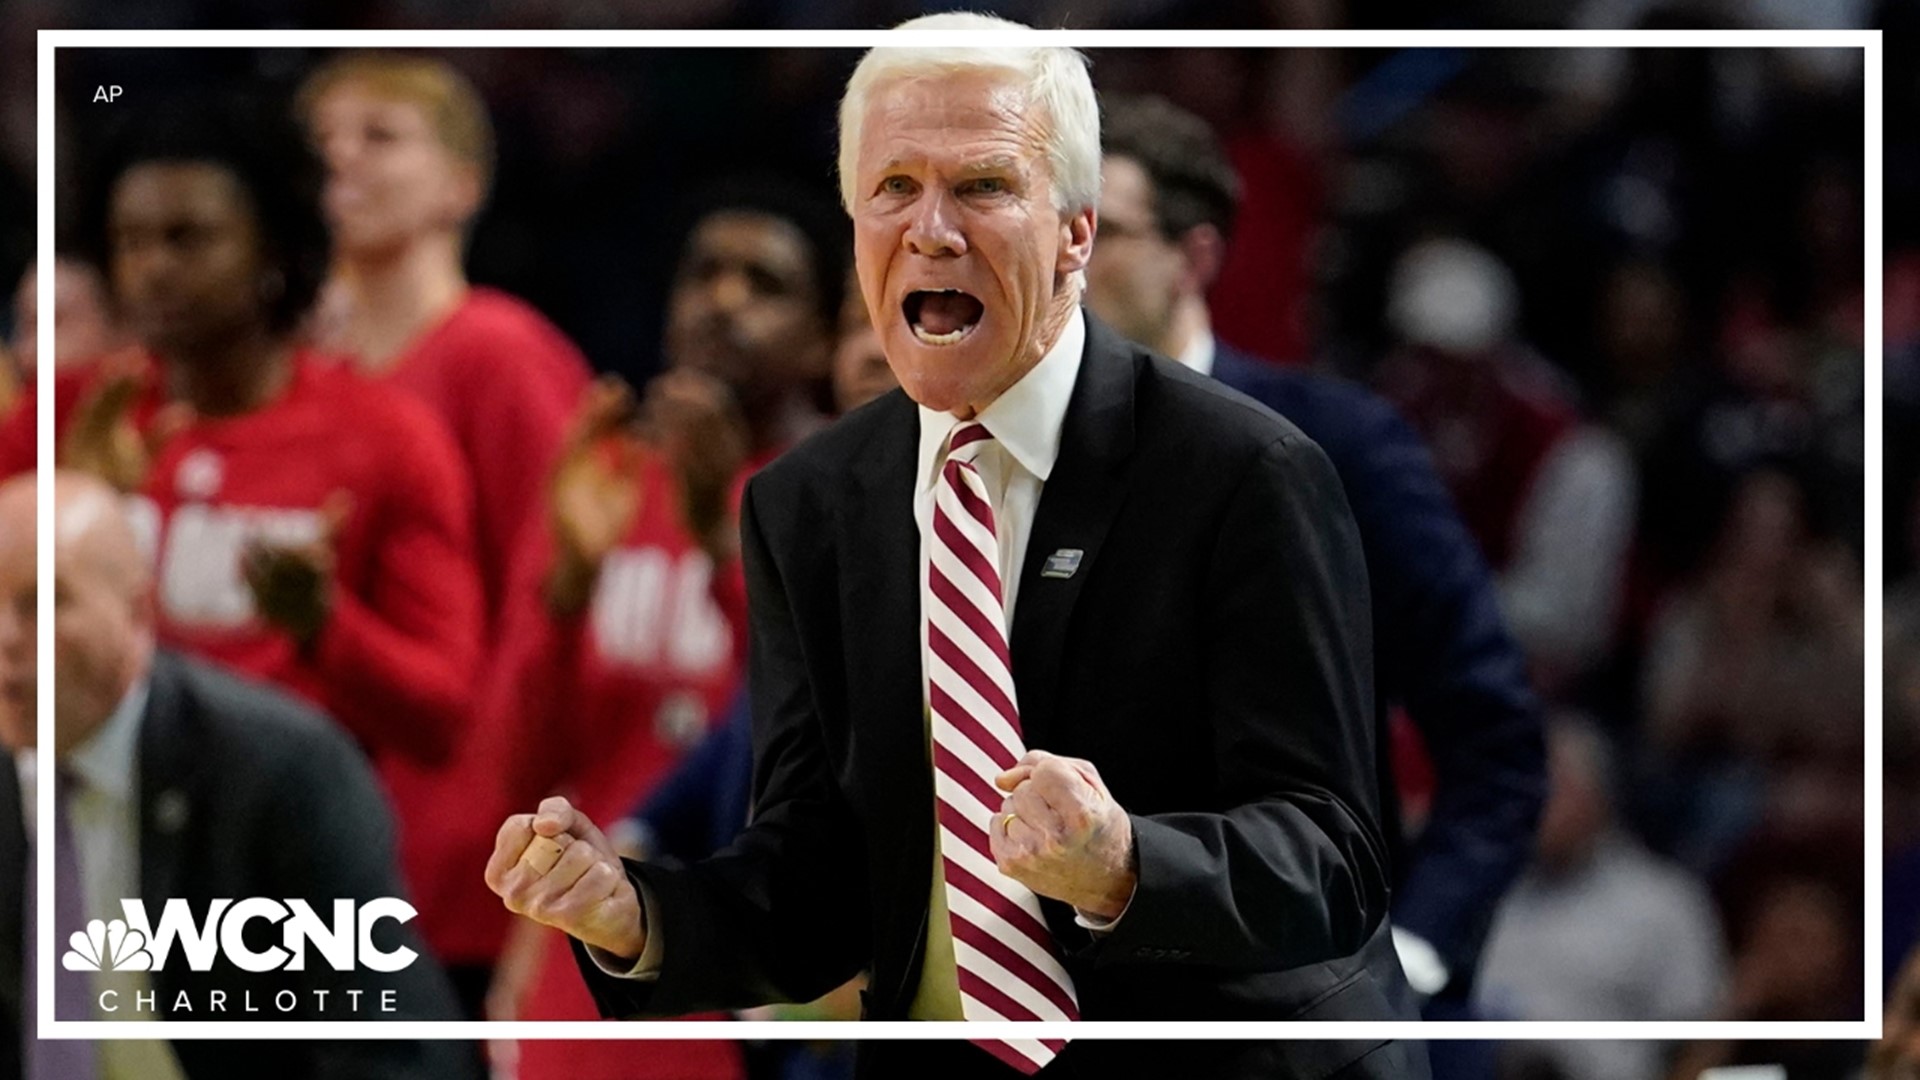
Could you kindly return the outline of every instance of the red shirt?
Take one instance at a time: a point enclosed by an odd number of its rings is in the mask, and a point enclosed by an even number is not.
[[[525,522],[543,515],[545,484],[591,374],[586,360],[569,339],[531,306],[504,292],[477,286],[445,318],[414,341],[379,379],[428,405],[452,434],[474,485],[473,519],[478,569],[484,599],[486,670],[491,670],[516,545]],[[432,846],[416,848],[413,883],[422,933],[443,960],[457,964],[491,963],[497,954],[510,918],[475,868],[484,867],[501,820],[509,811],[504,802],[485,802],[501,792],[497,774],[503,764],[486,749],[500,741],[480,728],[483,717],[477,709],[471,734],[446,768],[413,778],[421,805],[434,807]]]
[[[415,401],[303,352],[296,357],[290,384],[276,401],[243,416],[199,419],[164,446],[146,484],[158,525],[158,624],[161,641],[274,683],[317,703],[357,737],[373,759],[394,800],[401,829],[402,864],[416,893],[429,887],[420,870],[445,807],[423,798],[426,780],[463,739],[480,639],[480,593],[473,562],[469,487],[456,450],[442,426]],[[348,493],[352,508],[335,541],[336,577],[330,618],[308,650],[259,618],[238,566],[243,545],[259,536],[301,541],[318,535],[323,504],[336,492]]]
[[[1322,167],[1305,148],[1270,133],[1246,132],[1227,138],[1225,147],[1245,190],[1225,261],[1207,296],[1215,335],[1255,355],[1276,358],[1283,363],[1306,363],[1315,337],[1311,320],[1315,290],[1314,242],[1322,227],[1324,194]]]
[[[37,460],[37,380],[29,382],[15,405],[0,422],[0,480],[35,470]],[[56,454],[79,404],[97,383],[101,364],[108,356],[103,356],[72,364],[54,373],[54,409]],[[143,428],[163,402],[163,391],[157,370],[153,368],[148,386],[135,405],[134,418]]]
[[[509,743],[498,753],[511,807],[531,809],[542,797],[562,791],[603,828],[626,813],[637,796],[654,786],[722,714],[737,686],[745,634],[744,585],[737,560],[719,572],[682,525],[676,480],[662,458],[648,454],[640,467],[640,508],[625,541],[604,561],[587,610],[575,618],[555,618],[544,604],[540,585],[554,557],[554,539],[544,517],[528,529],[503,636],[499,681],[485,696],[487,708],[502,711],[489,725]],[[728,1077],[741,1075],[739,1049],[733,1042],[651,1043],[648,1058],[638,1062],[620,1043],[522,1042],[519,1068],[523,1080],[623,1080],[627,1078]],[[522,1006],[521,1019],[591,1019],[598,1015],[562,935],[553,934]]]
[[[641,506],[624,541],[603,563],[586,610],[576,618],[557,618],[547,610],[540,586],[554,558],[554,539],[544,518],[529,528],[503,634],[495,688],[484,695],[486,709],[499,710],[498,725],[510,744],[511,771],[505,774],[510,803],[530,807],[563,784],[577,795],[577,804],[594,819],[618,817],[705,733],[734,690],[738,672],[735,619],[744,615],[724,611],[715,597],[729,594],[738,564],[726,568],[717,589],[711,561],[682,526],[675,478],[660,457],[648,454],[640,467]]]
[[[533,307],[501,291],[477,287],[441,322],[418,338],[381,378],[426,402],[452,433],[473,478],[476,546],[489,626],[497,626],[520,530],[527,519],[542,512],[545,483],[592,372],[575,345]]]

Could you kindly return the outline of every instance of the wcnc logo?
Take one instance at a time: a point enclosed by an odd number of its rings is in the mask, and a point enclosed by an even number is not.
[[[325,920],[305,900],[254,897],[240,900],[216,899],[209,904],[205,919],[196,923],[186,900],[167,900],[157,927],[151,925],[143,900],[122,899],[123,919],[89,921],[85,930],[72,933],[61,963],[67,971],[161,971],[177,943],[193,972],[209,972],[220,955],[247,972],[305,971],[310,947],[336,972],[361,969],[391,973],[408,967],[419,955],[411,948],[378,949],[372,941],[372,928],[384,918],[403,924],[415,918],[417,911],[403,899],[385,896],[359,905],[350,900],[334,900],[331,923]],[[258,919],[281,926],[280,945],[254,950],[244,939],[246,925]]]

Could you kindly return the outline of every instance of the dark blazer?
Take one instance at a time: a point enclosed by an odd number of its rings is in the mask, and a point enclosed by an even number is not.
[[[1065,419],[1060,454],[1036,512],[1011,635],[1012,664],[1027,745],[1092,760],[1134,823],[1139,889],[1116,931],[1094,940],[1063,903],[1042,901],[1087,1019],[1410,1019],[1415,1015],[1385,929],[1388,865],[1376,791],[1368,594],[1360,546],[1337,479],[1322,452],[1296,428],[1243,396],[1126,342],[1089,317],[1087,350]],[[684,871],[630,864],[655,897],[666,967],[652,983],[605,977],[580,950],[583,972],[605,1014],[666,1014],[815,997],[869,967],[868,1017],[904,1019],[920,975],[935,852],[919,638],[918,537],[912,512],[918,427],[915,405],[898,391],[861,408],[768,466],[746,488],[741,535],[751,604],[755,820],[729,849]],[[1418,1046],[1366,1043],[1177,1044],[1162,1053],[1191,1076],[1420,1077],[1426,1068]],[[868,1043],[860,1055],[865,1074],[897,1077],[910,1068],[1004,1077],[1005,1069],[968,1045]],[[1042,1076],[1140,1075],[1141,1047],[1076,1040]],[[1071,578],[1041,577],[1046,557],[1065,547],[1085,552]]]
[[[23,1001],[24,891],[20,884],[0,884],[0,1080],[21,1080],[24,1068],[24,1038],[34,1021],[22,1016]],[[27,889],[34,885],[26,879],[26,844],[21,806],[22,795],[12,754],[0,748],[0,883],[23,883]]]
[[[1421,439],[1384,400],[1354,383],[1278,366],[1219,344],[1213,376],[1288,418],[1323,448],[1341,479],[1364,547],[1372,598],[1376,693],[1383,724],[1387,705],[1401,704],[1420,733],[1436,770],[1436,792],[1424,827],[1409,850],[1402,850],[1397,811],[1385,814],[1395,849],[1394,922],[1432,943],[1452,972],[1449,995],[1464,996],[1482,949],[1493,912],[1529,859],[1546,787],[1541,719],[1522,653],[1505,629],[1492,579],[1477,545],[1462,523]],[[1393,781],[1383,756],[1382,791],[1390,811],[1395,805]]]
[[[185,899],[198,920],[214,898],[303,898],[329,918],[334,900],[406,895],[395,871],[394,824],[384,795],[363,755],[335,723],[290,697],[163,651],[154,660],[148,701],[140,732],[140,890],[151,919],[157,919],[168,899]],[[207,972],[190,971],[177,943],[164,968],[150,975],[166,1020],[459,1019],[451,990],[412,929],[387,920],[377,925],[373,940],[384,950],[404,945],[423,954],[399,973],[337,972],[310,950],[306,972],[245,973],[222,958]],[[217,1080],[237,1076],[292,1078],[470,1077],[474,1054],[457,1043],[408,1041],[236,1041],[174,1040],[173,1049],[190,1080]],[[254,919],[245,936],[252,948],[268,949],[279,942],[281,926]],[[298,988],[301,1008],[283,1014],[271,1004],[276,990]],[[227,1012],[208,1012],[209,990],[227,991]],[[350,988],[363,991],[359,1013],[339,1008]],[[395,991],[396,1013],[382,1013],[377,1006],[383,989]],[[329,991],[324,1015],[310,1008],[319,987]],[[171,1011],[181,991],[188,993],[194,1012]],[[12,971],[0,971],[0,984],[18,985],[17,957]],[[248,989],[259,1012],[241,1011]],[[0,937],[18,934],[18,914]],[[17,824],[17,797],[6,812]]]

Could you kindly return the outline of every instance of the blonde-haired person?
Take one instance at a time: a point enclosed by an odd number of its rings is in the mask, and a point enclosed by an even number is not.
[[[493,647],[516,541],[528,517],[544,506],[544,484],[591,374],[585,358],[567,337],[526,302],[496,289],[469,285],[462,264],[467,235],[492,183],[495,154],[493,129],[481,96],[465,76],[444,60],[396,51],[344,54],[315,69],[300,90],[296,107],[326,167],[324,209],[332,241],[332,265],[318,324],[325,348],[346,355],[361,372],[412,393],[439,415],[453,433],[473,478],[476,546],[488,621],[487,650]],[[439,807],[442,820],[414,829],[405,843],[406,866],[424,934],[453,976],[464,1003],[476,1018],[507,923],[497,902],[474,882],[470,867],[484,860],[491,841],[475,799],[497,790],[496,740],[471,727],[450,766],[406,778],[422,795],[413,805]]]

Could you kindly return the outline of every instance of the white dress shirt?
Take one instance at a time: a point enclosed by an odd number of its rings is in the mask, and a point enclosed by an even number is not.
[[[37,752],[35,748],[27,747],[14,752],[14,759],[22,801],[21,810],[26,840],[30,849],[36,846],[38,813],[37,798]]]
[[[1217,348],[1216,341],[1210,330],[1201,330],[1190,342],[1177,359],[1184,366],[1202,375],[1212,376],[1214,367]]]
[[[1009,638],[1022,567],[1041,490],[1058,457],[1063,422],[1082,361],[1085,339],[1084,315],[1076,310],[1055,344],[1034,368],[969,421],[918,405],[920,431],[914,511],[920,537],[919,565],[921,604],[922,686],[929,667],[926,627],[929,596],[928,575],[935,489],[953,430],[968,423],[982,423],[994,438],[980,447],[974,462],[990,496],[1000,554],[998,566],[1005,594],[1002,598]]]
[[[121,918],[121,900],[140,897],[140,836],[139,735],[150,688],[144,677],[136,681],[106,721],[63,759],[73,786],[69,796],[69,811],[88,918]],[[184,1080],[185,1076],[168,1042],[155,1040],[102,1040],[95,1045],[101,1080]],[[156,1009],[137,1010],[136,995],[154,991],[148,972],[104,971],[93,974],[95,1020],[148,1021],[163,1019],[160,1009],[171,1003],[155,1000]],[[114,1013],[101,1010],[101,992],[117,990]]]

